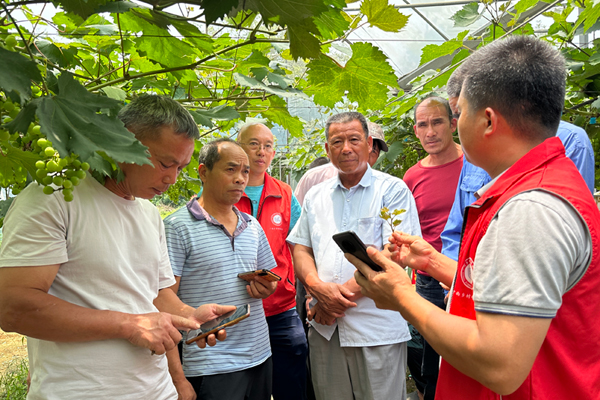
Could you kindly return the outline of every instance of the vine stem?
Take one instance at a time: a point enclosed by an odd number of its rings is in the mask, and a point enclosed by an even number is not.
[[[160,70],[151,71],[134,75],[128,75],[128,76],[112,80],[88,89],[90,91],[95,91],[108,86],[134,79],[149,76],[165,73],[197,68],[202,64],[218,56],[219,55],[246,45],[259,42],[270,43],[288,43],[288,40],[280,39],[257,39],[253,40],[250,40],[227,47],[212,54],[200,60],[195,63],[184,66],[178,67],[167,68]]]

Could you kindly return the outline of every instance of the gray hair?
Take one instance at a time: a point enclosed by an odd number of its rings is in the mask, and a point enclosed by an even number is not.
[[[343,113],[336,114],[328,118],[325,129],[326,138],[328,141],[329,129],[331,124],[338,123],[348,123],[357,120],[361,123],[365,137],[368,138],[369,132],[367,121],[363,114],[356,112],[341,112]]]
[[[470,111],[478,111],[486,107],[493,108],[506,118],[508,124],[525,138],[535,140],[554,136],[558,127],[564,103],[566,70],[564,57],[547,43],[529,36],[511,36],[482,48],[469,57],[465,62],[466,74],[461,94],[467,100]]]
[[[448,80],[446,87],[446,91],[449,98],[458,98],[461,92],[462,86],[466,73],[465,68],[463,64],[457,68],[452,74]]]
[[[118,116],[128,130],[132,132],[138,140],[149,138],[156,138],[160,133],[159,128],[164,127],[171,127],[176,134],[182,134],[191,139],[199,139],[199,132],[198,127],[191,115],[183,106],[169,97],[158,95],[149,95],[145,94],[134,99],[119,112]]]
[[[207,169],[211,171],[216,163],[220,160],[219,148],[220,144],[225,143],[232,143],[237,146],[241,148],[241,146],[235,141],[228,138],[219,138],[208,143],[203,146],[200,151],[198,160],[199,164],[204,164]]]
[[[415,124],[417,120],[416,115],[416,114],[418,107],[424,103],[433,103],[433,105],[440,106],[444,106],[448,115],[449,121],[450,122],[452,122],[453,117],[453,113],[449,104],[448,100],[441,97],[436,96],[432,96],[424,99],[420,102],[414,107],[414,118]],[[438,103],[440,104],[435,104]]]

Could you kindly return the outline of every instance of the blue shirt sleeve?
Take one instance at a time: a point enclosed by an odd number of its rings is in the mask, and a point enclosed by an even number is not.
[[[454,202],[444,229],[441,235],[442,243],[442,253],[457,262],[458,258],[465,208],[475,202],[475,192],[492,180],[490,176],[482,169],[473,165],[463,158],[463,167],[460,174]]]
[[[290,223],[288,233],[289,234],[292,230],[300,217],[302,209],[302,207],[294,194],[292,192],[291,206]]]
[[[561,120],[556,136],[560,138],[565,148],[566,156],[571,159],[581,174],[592,194],[594,193],[595,179],[595,162],[593,149],[589,138],[586,132],[581,128],[567,122]]]

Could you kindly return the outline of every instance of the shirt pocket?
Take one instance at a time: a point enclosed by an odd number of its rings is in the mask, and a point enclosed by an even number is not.
[[[383,221],[380,217],[370,217],[368,218],[362,218],[358,219],[357,224],[357,229],[356,233],[366,246],[370,245],[375,247],[379,250],[382,250],[383,246],[382,236],[382,232],[381,228]]]
[[[474,193],[483,187],[486,183],[490,181],[489,176],[484,172],[480,172],[476,173],[470,174],[463,176],[460,188],[462,192]]]

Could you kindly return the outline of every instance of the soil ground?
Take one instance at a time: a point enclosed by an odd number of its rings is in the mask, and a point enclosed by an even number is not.
[[[0,330],[0,376],[3,375],[6,369],[12,361],[18,358],[23,358],[27,357],[27,346],[25,337],[19,334],[13,333],[6,333]]]

